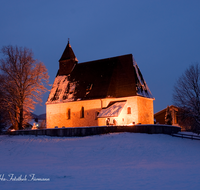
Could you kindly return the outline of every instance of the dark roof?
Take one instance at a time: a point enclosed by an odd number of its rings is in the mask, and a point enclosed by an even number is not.
[[[116,97],[120,97],[127,96],[136,95],[135,79],[132,75],[133,70],[132,63],[132,55],[125,55],[127,56],[122,56],[111,58],[94,61],[89,62],[76,65],[76,66],[69,77],[70,81],[79,81],[78,86],[77,93],[77,97],[91,99],[95,98]],[[86,94],[88,88],[91,88],[90,93]]]
[[[75,66],[69,75],[63,76],[58,75],[55,81],[49,96],[48,102],[63,101],[85,100],[90,99],[96,99],[110,97],[118,98],[119,97],[135,96],[138,95],[150,98],[154,98],[153,97],[136,63],[133,59],[132,53],[127,55],[120,56],[104,59],[76,64]]]
[[[67,60],[72,59],[78,62],[78,61],[72,49],[70,43],[69,45],[69,40],[68,43],[59,61]]]

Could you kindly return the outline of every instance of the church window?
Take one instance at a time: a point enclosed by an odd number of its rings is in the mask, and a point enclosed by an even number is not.
[[[80,118],[84,118],[84,107],[81,107],[80,114]]]
[[[71,109],[69,109],[71,108],[67,109],[67,119],[71,119]]]
[[[127,107],[127,114],[131,114],[131,107]]]

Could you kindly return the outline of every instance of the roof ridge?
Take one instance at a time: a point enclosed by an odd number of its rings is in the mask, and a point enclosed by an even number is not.
[[[97,59],[90,61],[86,61],[78,63],[79,64],[83,64],[93,62],[107,60],[117,58],[127,56],[132,56],[133,58],[133,55],[131,54],[126,54],[118,56],[104,58],[102,59]]]

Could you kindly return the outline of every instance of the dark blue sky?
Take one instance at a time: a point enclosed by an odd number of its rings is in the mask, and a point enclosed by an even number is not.
[[[52,84],[58,69],[58,62],[67,44],[68,38],[70,38],[70,43],[79,62],[89,61],[132,53],[151,91],[155,98],[154,105],[154,111],[156,112],[172,104],[172,94],[174,84],[178,78],[190,64],[200,62],[200,0],[72,0],[36,0],[32,1],[22,0],[1,0],[0,5],[0,46],[11,45],[25,46],[33,50],[34,57],[45,63],[50,76],[50,83]],[[44,104],[48,96],[48,92],[44,97],[43,107],[36,106],[35,113],[40,114],[45,112],[45,108]]]

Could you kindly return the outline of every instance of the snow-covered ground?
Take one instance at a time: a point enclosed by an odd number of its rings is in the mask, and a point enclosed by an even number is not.
[[[137,189],[152,190],[195,189],[200,189],[200,141],[196,140],[185,139],[159,134],[149,135],[151,134],[121,133],[110,134],[97,136],[83,137],[49,137],[41,136],[37,137],[33,136],[0,136],[0,189],[4,190],[9,189],[21,190],[26,189],[30,190],[34,189],[71,190],[93,190],[97,189],[106,190],[122,190]],[[50,181],[34,181],[33,179],[47,180]],[[13,173],[12,177],[8,175]],[[14,181],[15,178],[20,181]]]

